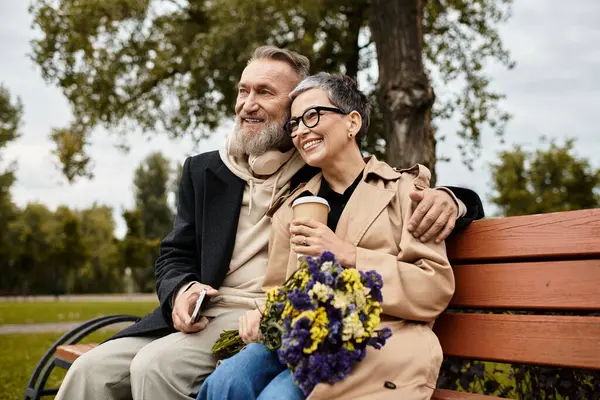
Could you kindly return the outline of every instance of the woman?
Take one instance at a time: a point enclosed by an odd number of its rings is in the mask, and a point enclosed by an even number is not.
[[[423,243],[409,233],[403,221],[409,221],[414,206],[409,196],[410,191],[423,190],[429,186],[430,172],[420,164],[407,170],[398,171],[373,157],[363,160],[359,145],[369,126],[369,104],[352,79],[326,74],[307,77],[291,94],[291,117],[285,128],[306,163],[323,171],[294,192],[274,214],[268,267],[264,286],[269,287],[281,284],[297,269],[297,254],[318,256],[325,250],[331,251],[345,268],[375,269],[384,277],[382,326],[391,327],[393,334],[381,352],[369,347],[366,357],[355,366],[349,377],[333,385],[318,384],[308,399],[428,399],[432,396],[442,359],[441,347],[430,327],[435,319],[447,306],[454,292],[454,277],[446,255],[444,243]],[[261,399],[300,399],[305,397],[292,381],[290,372],[285,365],[280,364],[275,353],[268,352],[262,344],[252,343],[239,354],[223,362],[203,384],[198,398]],[[291,204],[296,198],[310,193],[328,199],[331,209],[326,225],[309,220],[293,220]],[[240,332],[249,330],[247,326],[240,326]]]

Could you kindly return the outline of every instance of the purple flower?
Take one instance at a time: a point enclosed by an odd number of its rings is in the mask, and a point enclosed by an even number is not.
[[[360,271],[361,279],[365,287],[369,288],[371,296],[378,302],[382,302],[383,298],[381,290],[383,286],[382,276],[373,270],[371,270],[366,272]]]
[[[292,327],[289,322],[284,328],[284,332],[282,336],[282,344],[278,351],[279,360],[284,364],[295,365],[301,361],[304,357],[303,349],[311,344],[310,332],[311,322],[308,318],[300,318]]]
[[[373,337],[368,340],[368,344],[378,350],[382,348],[385,344],[387,340],[388,339],[392,336],[392,332],[390,328],[386,327],[376,332],[377,336]]]
[[[320,268],[320,264],[317,259],[316,259],[312,257],[307,257],[308,268],[307,268],[310,275],[312,276],[319,272]]]
[[[315,285],[313,284],[317,282],[324,283],[325,277],[324,273],[319,270],[318,270],[312,274],[309,283],[310,284]]]
[[[383,298],[381,290],[377,289],[371,289],[370,294],[376,301],[381,303],[383,300]]]
[[[323,279],[321,282],[329,286],[331,286],[332,285],[334,281],[334,277],[332,275],[329,271],[323,273]]]
[[[305,395],[309,395],[317,384],[323,382],[327,382],[332,384],[343,379],[348,376],[353,366],[358,360],[355,352],[351,352],[344,348],[340,348],[336,353],[314,353],[304,359],[298,364],[291,367],[293,377],[303,391]]]
[[[370,270],[365,272],[360,271],[361,279],[364,280],[364,284],[367,288],[374,289],[380,289],[383,287],[383,283],[381,275],[374,270]]]
[[[314,310],[315,306],[313,303],[309,294],[299,289],[295,289],[286,295],[291,304],[295,309],[299,311]]]
[[[334,254],[328,251],[324,251],[320,257],[322,263],[329,261],[337,263],[337,261]]]

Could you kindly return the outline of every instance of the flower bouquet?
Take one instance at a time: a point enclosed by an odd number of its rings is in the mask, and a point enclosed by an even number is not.
[[[391,335],[389,327],[377,330],[380,320],[383,282],[381,276],[374,270],[365,272],[352,268],[342,268],[331,252],[325,252],[319,257],[301,257],[299,269],[281,286],[268,290],[265,308],[260,325],[261,340],[269,350],[277,351],[279,360],[290,368],[295,382],[307,396],[318,383],[326,382],[331,384],[347,377],[354,365],[365,357],[367,345],[380,349]],[[239,352],[244,346],[237,330],[224,332],[213,348],[213,354],[221,360]]]

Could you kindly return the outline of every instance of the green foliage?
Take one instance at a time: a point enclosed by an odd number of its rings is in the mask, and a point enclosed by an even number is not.
[[[11,100],[10,92],[0,83],[0,149],[10,142],[16,139],[20,136],[19,130],[23,113],[22,105],[19,99],[15,101]]]
[[[39,203],[31,203],[21,210],[14,206],[8,196],[0,206],[0,210],[8,210],[3,218],[5,229],[0,230],[0,260],[3,278],[0,282],[0,295],[23,294],[115,293],[124,291],[126,282],[125,277],[126,267],[131,268],[133,281],[138,291],[151,292],[155,290],[154,263],[159,253],[159,244],[172,228],[173,212],[168,203],[169,194],[173,187],[172,177],[175,172],[171,170],[170,162],[159,153],[148,155],[136,170],[134,180],[136,209],[124,211],[128,231],[123,241],[114,237],[115,225],[112,208],[96,205],[84,210],[73,210],[65,206],[60,206],[54,211]]]
[[[559,368],[517,364],[507,364],[464,360],[453,358],[446,358],[443,363],[438,382],[438,388],[462,391],[515,399],[595,399],[600,390],[600,373],[596,371],[591,371],[566,368]]]
[[[150,292],[155,289],[154,268],[154,262],[158,256],[158,250],[159,240],[147,240],[143,234],[143,223],[141,213],[139,209],[129,211],[124,211],[123,216],[127,224],[128,230],[126,235],[120,244],[121,248],[122,261],[124,266],[131,268],[133,280],[138,290],[145,292]]]
[[[50,137],[55,146],[53,153],[58,159],[64,176],[71,184],[78,177],[94,178],[91,170],[92,166],[90,158],[86,154],[87,145],[89,145],[85,131],[81,129],[81,125],[71,124],[70,128],[59,128],[53,129]]]
[[[516,146],[513,150],[500,153],[500,161],[491,165],[495,193],[490,200],[500,208],[505,216],[510,216],[575,210],[600,207],[600,170],[592,168],[588,160],[578,158],[573,152],[574,141],[570,139],[562,146],[557,145],[554,141],[550,141],[547,148],[531,152],[525,151],[522,147]]]
[[[90,174],[89,158],[85,154],[86,136],[97,125],[125,135],[134,130],[163,133],[173,137],[188,135],[198,140],[210,134],[224,118],[232,115],[237,81],[253,49],[261,44],[272,44],[296,50],[308,56],[314,71],[342,72],[355,76],[361,71],[369,75],[377,60],[369,29],[371,0],[332,0],[325,2],[314,0],[260,0],[251,2],[240,0],[209,1],[205,0],[114,0],[101,2],[94,0],[34,0],[30,8],[35,26],[42,34],[32,42],[32,58],[41,68],[44,79],[59,86],[71,104],[75,118],[69,128],[55,130],[53,134],[59,158],[69,179]],[[482,129],[487,125],[500,135],[509,116],[499,106],[502,95],[491,90],[489,79],[482,67],[494,61],[512,69],[513,64],[498,35],[497,27],[509,17],[512,0],[432,1],[423,2],[422,30],[424,42],[423,56],[428,69],[434,77],[434,87],[438,93],[451,92],[439,98],[433,114],[441,118],[457,117],[460,121],[461,152],[466,162],[477,153]],[[386,134],[376,122],[365,146],[366,151],[381,155],[384,150]],[[448,91],[450,86],[460,88],[457,92]],[[375,83],[374,76],[369,76],[370,85]]]
[[[161,239],[171,230],[173,218],[173,213],[168,204],[168,196],[171,177],[172,173],[169,160],[164,157],[161,153],[157,152],[148,156],[135,171],[134,180],[134,189],[135,203],[140,212],[143,230],[143,236],[148,239]]]
[[[125,210],[123,216],[127,225],[127,233],[120,245],[123,265],[132,269],[133,279],[138,289],[144,292],[149,292],[155,290],[154,263],[159,254],[159,242],[171,231],[174,214],[168,203],[168,197],[173,188],[174,176],[176,172],[171,169],[170,161],[158,152],[148,155],[136,169],[134,176],[134,196],[136,209],[130,210]]]
[[[12,201],[10,193],[10,189],[14,181],[15,164],[4,165],[2,151],[5,146],[12,141],[16,140],[20,134],[19,130],[23,111],[22,106],[19,100],[12,101],[9,93],[0,83],[0,228],[0,269],[9,276],[15,268],[13,261],[14,248],[9,245],[9,233],[6,227],[13,222],[17,212],[17,208]]]
[[[73,211],[63,205],[53,212],[42,204],[30,203],[22,210],[18,210],[15,217],[4,230],[5,240],[2,244],[7,249],[3,258],[3,278],[0,284],[0,294],[44,294],[122,292],[122,269],[118,243],[114,237],[114,224],[111,208],[97,206],[81,211]]]
[[[463,141],[459,148],[466,166],[470,166],[472,160],[479,155],[481,134],[484,127],[488,126],[499,138],[503,135],[505,126],[511,116],[499,106],[504,95],[490,89],[490,80],[483,68],[491,62],[498,63],[511,70],[516,64],[511,60],[509,51],[504,47],[498,32],[498,26],[508,20],[511,14],[512,0],[502,0],[442,1],[436,0],[425,2],[423,20],[424,48],[424,58],[429,70],[435,72],[433,85],[435,89],[447,90],[446,86],[452,82],[460,84],[461,89],[438,98],[434,108],[434,116],[444,119],[457,116],[461,124],[457,134]]]
[[[121,262],[121,258],[118,241],[114,236],[115,224],[111,207],[96,205],[80,212],[83,239],[83,245],[89,250],[89,257],[78,270],[75,281],[74,293],[123,293],[123,283],[124,267]]]
[[[52,235],[55,230],[55,222],[52,214],[43,204],[32,203],[19,213],[17,219],[10,226],[9,231],[12,247],[16,250],[13,255],[11,274],[2,283],[4,291],[8,293],[22,293],[33,292],[52,293],[55,289],[54,277],[48,271],[54,269],[52,265],[49,269],[47,264],[52,244]],[[28,279],[20,279],[26,277]]]

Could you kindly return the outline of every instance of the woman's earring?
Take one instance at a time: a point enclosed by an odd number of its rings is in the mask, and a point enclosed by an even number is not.
[[[350,139],[352,139],[354,135],[351,131],[350,131],[348,135]]]

